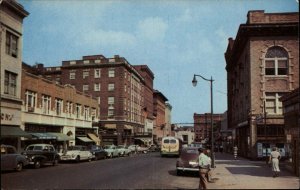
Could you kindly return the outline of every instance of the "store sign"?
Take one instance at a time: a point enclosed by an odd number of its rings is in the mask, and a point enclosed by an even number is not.
[[[20,125],[21,123],[21,119],[20,114],[21,116],[21,112],[20,110],[10,109],[5,108],[1,107],[1,124],[6,125]]]

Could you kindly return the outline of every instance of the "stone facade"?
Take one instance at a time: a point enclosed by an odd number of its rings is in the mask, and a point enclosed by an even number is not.
[[[30,14],[24,9],[22,5],[13,0],[2,0],[0,3],[0,46],[1,44],[0,53],[0,57],[1,93],[1,143],[10,144],[15,146],[19,151],[21,146],[20,142],[20,136],[16,134],[5,134],[11,137],[4,137],[4,128],[8,127],[12,127],[20,129],[21,123],[21,107],[22,103],[21,98],[21,82],[22,60],[22,49],[23,19]]]
[[[235,41],[231,37],[225,54],[228,86],[228,128],[233,129],[233,137],[241,155],[255,159],[266,157],[272,146],[278,146],[285,156],[284,123],[282,112],[282,105],[279,99],[282,95],[291,91],[299,86],[299,51],[298,28],[299,24],[298,13],[264,13],[264,11],[249,11],[248,16],[247,23],[240,25]]]

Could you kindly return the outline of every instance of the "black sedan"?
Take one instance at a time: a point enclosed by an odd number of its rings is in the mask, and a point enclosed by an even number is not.
[[[95,145],[90,145],[92,146],[88,146],[88,150],[90,150],[90,151],[93,155],[93,159],[96,160],[101,159],[105,159],[107,157],[107,153],[101,146]]]

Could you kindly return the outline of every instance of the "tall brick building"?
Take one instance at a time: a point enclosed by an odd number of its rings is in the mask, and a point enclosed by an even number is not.
[[[165,135],[166,121],[166,103],[168,100],[164,95],[164,94],[157,90],[154,90],[153,98],[154,102],[153,104],[155,120],[154,126],[153,139],[155,144],[160,144],[162,139],[166,134]]]
[[[112,58],[107,58],[102,55],[91,55],[89,56],[83,56],[81,60],[73,60],[63,61],[61,69],[53,68],[47,68],[41,69],[46,77],[59,81],[62,85],[69,84],[78,90],[97,98],[100,109],[100,117],[99,128],[101,133],[103,144],[130,144],[134,142],[134,134],[144,131],[144,117],[143,113],[144,103],[144,96],[145,80],[137,70],[123,57],[116,55]]]
[[[246,157],[254,158],[261,158],[265,157],[272,147],[276,145],[280,149],[282,156],[286,156],[286,139],[284,133],[284,122],[282,112],[282,104],[279,98],[285,94],[299,87],[299,13],[266,13],[262,10],[256,11],[249,11],[247,17],[247,22],[240,25],[237,34],[236,39],[229,38],[229,42],[225,54],[227,75],[228,105],[228,128],[233,129],[234,138],[239,150],[239,154]]]

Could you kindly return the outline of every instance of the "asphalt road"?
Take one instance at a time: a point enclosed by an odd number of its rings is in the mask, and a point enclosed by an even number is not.
[[[199,180],[197,174],[190,174],[183,176],[176,176],[175,164],[177,158],[172,158],[160,157],[160,153],[150,153],[146,154],[134,155],[130,157],[123,157],[89,162],[73,163],[61,163],[56,166],[48,166],[37,169],[27,168],[20,172],[1,172],[1,189],[68,189],[197,189]]]

